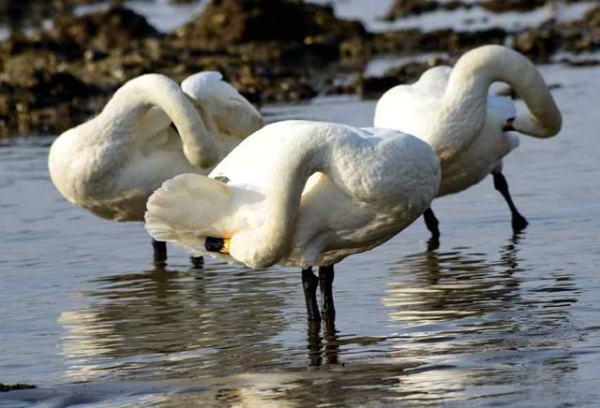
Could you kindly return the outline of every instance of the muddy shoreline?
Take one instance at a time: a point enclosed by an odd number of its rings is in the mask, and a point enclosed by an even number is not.
[[[204,70],[217,70],[255,104],[300,101],[322,94],[359,94],[365,97],[376,97],[391,86],[416,80],[422,72],[432,66],[450,63],[468,49],[487,43],[508,44],[537,62],[547,63],[560,51],[575,54],[597,51],[600,46],[600,6],[588,11],[580,21],[559,24],[550,19],[538,27],[514,32],[499,28],[459,32],[447,28],[428,32],[415,29],[370,34],[360,22],[338,19],[332,7],[283,0],[212,0],[201,15],[171,34],[161,33],[143,17],[120,5],[77,17],[67,7],[53,20],[52,28],[31,34],[17,32],[0,44],[0,137],[41,133],[58,134],[98,112],[113,92],[127,80],[147,72],[159,72],[180,80],[193,73]],[[424,62],[411,61],[387,71],[383,76],[372,78],[365,74],[366,64],[380,55],[408,56],[442,50],[449,58],[435,58]],[[438,10],[440,5],[434,2],[424,2],[430,5],[419,14]],[[398,7],[411,2],[397,1],[387,17]],[[446,1],[442,7],[466,7]],[[392,18],[402,18],[409,11],[395,13]],[[486,8],[497,2],[487,2]]]

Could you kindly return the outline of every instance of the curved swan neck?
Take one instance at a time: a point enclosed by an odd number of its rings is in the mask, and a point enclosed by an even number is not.
[[[539,137],[547,137],[555,135],[561,128],[561,115],[541,75],[529,60],[517,52],[499,45],[491,45],[478,48],[467,53],[460,58],[453,69],[443,98],[442,121],[461,122],[461,141],[454,141],[458,147],[454,150],[462,150],[475,140],[484,126],[487,109],[487,97],[491,84],[498,81],[508,83],[524,100],[530,111],[517,117],[513,125],[516,131]]]
[[[150,108],[157,106],[161,108],[175,125],[181,137],[185,156],[195,166],[205,168],[214,165],[219,159],[216,144],[204,125],[198,113],[188,98],[181,90],[178,84],[165,76],[157,74],[147,74],[129,81],[118,90],[106,106],[101,115],[102,119],[109,122],[116,121],[122,126],[128,129],[133,129],[139,126],[142,116],[147,113]]]
[[[357,200],[368,200],[373,193],[360,181],[364,172],[364,164],[373,161],[374,148],[371,143],[356,142],[362,137],[348,137],[348,131],[356,133],[356,129],[325,123],[318,124],[299,121],[293,123],[294,130],[287,137],[285,150],[279,152],[277,162],[270,169],[271,178],[266,185],[266,212],[269,218],[261,227],[256,237],[258,242],[254,267],[267,267],[276,263],[289,254],[292,242],[295,235],[301,208],[301,199],[308,180],[314,173],[321,173],[329,178],[331,182],[347,196]],[[270,126],[290,125],[284,122]]]
[[[271,172],[273,176],[265,193],[266,197],[267,212],[270,216],[260,231],[260,248],[257,252],[256,267],[264,268],[275,264],[289,252],[296,229],[299,214],[302,193],[310,176],[316,172],[322,170],[323,157],[326,152],[316,144],[308,142],[305,138],[299,137],[289,145],[290,154],[282,154]]]

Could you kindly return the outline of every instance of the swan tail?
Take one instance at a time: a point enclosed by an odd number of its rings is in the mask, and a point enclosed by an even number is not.
[[[228,212],[231,202],[231,192],[229,187],[219,181],[201,175],[191,174],[182,174],[163,183],[161,187],[152,194],[147,203],[147,210],[145,214],[146,229],[155,240],[176,243],[196,255],[207,254],[205,247],[206,237],[227,237],[227,232],[220,221]]]

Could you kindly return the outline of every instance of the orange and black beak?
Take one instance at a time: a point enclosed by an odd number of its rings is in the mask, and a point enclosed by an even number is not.
[[[210,252],[215,252],[223,254],[229,254],[230,244],[231,239],[227,238],[206,237],[205,245],[205,249]]]

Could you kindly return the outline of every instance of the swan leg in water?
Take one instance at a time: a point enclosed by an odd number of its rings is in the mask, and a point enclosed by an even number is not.
[[[423,214],[424,220],[427,228],[431,233],[431,240],[439,240],[440,234],[438,226],[439,222],[431,208],[428,208]]]
[[[311,267],[302,270],[302,281],[306,304],[308,319],[312,321],[320,321],[321,317],[319,311],[316,296],[316,291],[319,283],[319,279],[314,274]]]
[[[167,258],[167,251],[166,242],[162,241],[158,241],[154,239],[152,239],[153,255],[155,264],[164,264]]]
[[[196,256],[198,257],[192,256],[190,258],[192,265],[194,269],[203,269],[204,263],[204,258],[201,256]]]
[[[321,299],[322,303],[321,310],[323,318],[328,321],[332,321],[335,320],[335,310],[333,296],[333,290],[332,286],[334,278],[334,265],[330,265],[326,266],[319,267],[319,282],[321,294]]]
[[[515,232],[525,229],[528,224],[526,220],[519,212],[514,204],[509,192],[508,184],[503,174],[499,171],[492,173],[494,181],[494,186],[496,190],[500,192],[505,199],[511,211],[512,217],[512,227]]]
[[[154,239],[152,239],[153,252],[154,264],[159,265],[164,265],[167,259],[167,249],[166,242],[162,241],[158,241]],[[194,256],[190,257],[192,265],[195,269],[202,269],[204,264],[204,260],[202,256],[195,257]]]
[[[335,318],[335,309],[333,297],[333,290],[332,285],[334,278],[334,265],[319,267],[319,277],[315,276],[311,267],[302,270],[302,280],[305,297],[308,319],[311,321],[321,321],[321,316],[327,321],[333,321]],[[321,296],[321,313],[319,312],[318,303],[316,297],[316,291],[318,286],[320,286]]]

